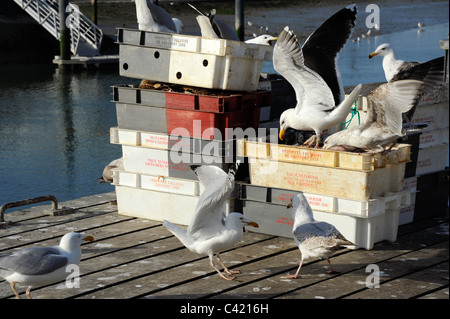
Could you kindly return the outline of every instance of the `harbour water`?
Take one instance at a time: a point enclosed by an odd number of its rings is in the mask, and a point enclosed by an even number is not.
[[[95,181],[100,176],[105,165],[112,160],[121,156],[120,146],[109,144],[109,128],[117,125],[116,119],[115,106],[111,101],[112,84],[138,84],[139,80],[119,77],[117,67],[62,74],[51,64],[45,65],[0,65],[0,204],[46,195],[54,195],[61,201],[112,191],[114,187],[108,184],[99,184]],[[422,33],[415,29],[362,39],[357,43],[349,41],[340,56],[339,60],[340,70],[344,85],[378,82],[384,81],[380,57],[368,61],[368,56],[380,43],[389,42],[395,46],[398,57],[406,60],[425,61],[443,55],[445,51],[439,50],[439,40],[448,38],[448,23],[426,27]],[[262,67],[264,72],[275,72],[269,62]]]

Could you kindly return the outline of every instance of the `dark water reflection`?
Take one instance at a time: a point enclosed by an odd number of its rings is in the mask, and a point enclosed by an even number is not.
[[[100,176],[104,166],[111,160],[121,156],[120,146],[109,144],[109,128],[117,125],[116,119],[115,106],[111,101],[111,85],[121,83],[133,83],[137,80],[121,78],[115,68],[72,74],[60,74],[53,65],[16,65],[12,66],[0,66],[0,204],[13,201],[50,194],[56,196],[61,201],[110,191],[114,188],[108,184],[96,184],[96,178]]]

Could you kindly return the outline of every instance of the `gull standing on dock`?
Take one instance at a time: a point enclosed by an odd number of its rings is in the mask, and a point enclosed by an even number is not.
[[[180,34],[182,31],[183,23],[177,18],[173,18],[162,8],[154,4],[152,0],[135,0],[137,21],[138,23],[138,29],[143,31],[160,32],[175,33]]]
[[[165,220],[162,224],[170,231],[190,250],[199,254],[204,254],[209,256],[210,264],[223,279],[230,280],[236,279],[231,275],[240,273],[240,271],[229,270],[223,263],[219,255],[220,252],[233,247],[239,241],[243,234],[243,229],[244,225],[259,227],[256,223],[246,218],[241,213],[231,213],[226,217],[226,202],[234,188],[234,180],[238,165],[238,162],[229,169],[228,175],[220,167],[212,166],[191,166],[204,188],[197,205],[196,210],[187,229],[182,228]],[[214,265],[213,258],[215,254],[217,259],[224,269],[225,273],[223,273]]]
[[[373,90],[367,97],[367,116],[363,123],[345,130],[333,134],[326,139],[324,143],[324,149],[341,150],[340,146],[349,146],[358,148],[373,152],[385,151],[384,147],[390,144],[392,144],[387,150],[389,151],[397,142],[398,138],[405,137],[406,133],[403,121],[403,114],[410,111],[412,108],[417,106],[422,96],[431,92],[442,81],[443,69],[438,68],[428,72],[422,81],[414,79],[417,71],[421,77],[420,67],[412,72],[411,77],[412,79],[393,81],[382,84]]]
[[[344,248],[344,246],[355,246],[353,242],[348,241],[334,226],[326,222],[321,222],[314,219],[312,210],[303,193],[299,193],[291,199],[291,203],[288,208],[292,207],[292,216],[294,220],[293,231],[293,235],[301,253],[301,257],[298,269],[294,275],[288,274],[282,278],[291,279],[296,279],[305,260],[312,258],[326,259],[330,267],[329,274],[336,273],[333,268],[329,259],[337,250]]]
[[[390,82],[408,79],[423,81],[425,77],[430,78],[431,75],[435,75],[434,82],[426,81],[425,85],[431,84],[433,87],[425,87],[426,91],[430,93],[437,89],[442,81],[443,77],[443,73],[444,65],[444,57],[439,57],[423,63],[417,62],[409,62],[397,59],[393,48],[389,43],[385,43],[378,46],[376,50],[369,55],[369,59],[379,55],[379,56],[383,57],[382,64],[386,79],[386,81]],[[409,111],[402,116],[405,123],[410,123],[420,100],[418,100],[416,105],[413,106],[410,111]]]
[[[114,169],[118,169],[120,170],[124,168],[123,163],[123,157],[121,157],[110,162],[104,169],[101,177],[97,179],[98,183],[112,183],[113,181],[113,171]]]
[[[65,268],[70,265],[77,265],[80,261],[82,252],[80,246],[83,241],[91,241],[95,238],[87,236],[75,232],[71,232],[64,235],[61,240],[59,246],[45,247],[32,247],[16,251],[7,255],[0,256],[0,276],[9,282],[12,289],[17,299],[21,299],[15,287],[16,284],[28,286],[26,293],[27,297],[31,300],[31,288],[37,286],[45,285],[55,283],[66,279],[71,272]]]
[[[282,30],[274,47],[273,58],[274,69],[288,81],[295,90],[297,102],[296,107],[284,111],[280,118],[280,139],[283,140],[285,131],[289,127],[298,130],[309,131],[313,130],[317,134],[307,141],[304,145],[319,147],[323,131],[344,121],[349,112],[354,100],[361,90],[361,85],[357,86],[346,99],[337,66],[337,56],[351,35],[357,11],[356,6],[352,5],[339,11],[331,17],[309,36],[301,48],[294,33],[287,26]]]

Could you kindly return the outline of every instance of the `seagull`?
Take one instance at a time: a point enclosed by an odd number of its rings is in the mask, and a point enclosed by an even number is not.
[[[113,170],[116,169],[123,169],[123,158],[121,157],[110,162],[104,169],[101,177],[97,179],[98,183],[112,183],[113,181]]]
[[[435,73],[442,73],[442,70],[433,72],[422,81],[412,79],[402,80],[384,83],[377,87],[367,96],[368,106],[366,119],[362,124],[333,134],[325,140],[323,148],[325,149],[340,150],[339,146],[343,145],[363,149],[372,153],[381,152],[385,151],[385,146],[392,144],[387,150],[388,152],[395,145],[398,138],[404,138],[406,135],[406,131],[402,121],[402,114],[409,111],[416,105],[423,95],[428,93],[436,81]],[[442,75],[438,78],[442,79]]]
[[[317,149],[321,140],[322,131],[344,121],[355,98],[361,89],[358,85],[351,94],[345,99],[344,92],[337,66],[337,56],[351,35],[357,11],[356,6],[352,5],[339,11],[326,21],[308,37],[301,49],[296,37],[289,27],[285,27],[281,32],[274,47],[273,58],[274,69],[288,81],[295,90],[297,102],[296,107],[284,111],[280,118],[280,139],[283,140],[285,130],[290,127],[297,130],[312,130],[317,134],[304,143],[307,147],[314,144]]]
[[[66,271],[67,265],[77,265],[80,261],[82,252],[80,246],[83,241],[93,241],[93,237],[74,232],[71,232],[64,235],[61,239],[59,246],[47,247],[32,247],[16,251],[7,255],[0,256],[0,276],[9,282],[12,289],[17,299],[21,299],[15,287],[16,283],[28,286],[26,293],[28,299],[31,299],[31,288],[37,286],[45,285],[55,283],[63,280],[67,278],[70,272]]]
[[[418,27],[419,28],[423,28],[425,25],[420,22],[419,21],[417,25]]]
[[[386,81],[391,82],[406,79],[415,79],[421,81],[429,74],[434,74],[436,78],[436,81],[430,83],[433,85],[431,92],[438,87],[439,77],[442,81],[443,73],[439,72],[444,69],[444,56],[423,63],[417,62],[407,62],[402,60],[396,59],[395,52],[392,46],[387,43],[385,43],[378,46],[376,50],[369,55],[369,59],[370,59],[378,55],[383,57],[383,61],[382,64],[386,79]],[[403,116],[405,122],[409,123],[411,121],[418,104],[417,103],[409,112]]]
[[[288,274],[282,278],[291,279],[296,279],[304,261],[310,258],[315,258],[326,259],[330,267],[329,274],[337,273],[332,266],[329,258],[338,250],[344,248],[343,246],[355,246],[355,244],[346,239],[334,226],[326,222],[319,222],[314,219],[312,210],[303,193],[299,193],[292,198],[288,208],[292,208],[292,217],[294,218],[293,233],[294,239],[298,246],[301,253],[301,257],[298,269],[294,275]]]
[[[225,204],[234,187],[234,177],[239,164],[238,162],[229,169],[228,174],[218,167],[205,165],[201,166],[193,165],[190,166],[198,177],[205,190],[202,192],[194,214],[187,230],[171,223],[166,220],[162,224],[171,232],[191,251],[209,256],[210,264],[223,279],[230,280],[236,279],[231,275],[240,273],[240,271],[229,270],[223,263],[219,255],[221,251],[231,248],[239,241],[243,234],[243,225],[258,227],[258,224],[248,219],[241,214],[233,212],[226,216],[225,211]],[[214,254],[226,273],[221,272],[214,264],[213,259]]]
[[[229,26],[225,23],[215,18],[216,10],[213,8],[209,14],[204,13],[192,5],[193,4],[188,3],[189,6],[199,13],[199,14],[196,18],[201,30],[202,37],[209,38],[218,38],[230,40],[240,41],[235,31]]]
[[[135,0],[137,20],[138,24],[138,29],[144,31],[158,32],[177,33],[181,33],[183,25],[181,21],[177,18],[171,18],[169,14],[162,8],[154,4],[152,0]]]
[[[358,85],[344,100],[340,102],[344,95],[341,91],[342,85],[338,79],[335,63],[337,51],[330,48],[331,52],[319,47],[310,48],[308,42],[312,42],[311,46],[319,45],[315,32],[308,38],[302,50],[298,44],[296,37],[289,27],[285,27],[280,34],[274,48],[273,59],[274,69],[288,81],[295,90],[297,102],[296,107],[284,111],[280,118],[280,129],[279,138],[283,141],[285,130],[290,127],[299,130],[313,130],[317,134],[304,143],[308,146],[314,145],[318,149],[323,131],[335,125],[344,121],[352,105],[354,100],[361,90],[362,85]],[[302,51],[307,51],[309,58],[314,60],[313,64],[320,68],[327,64],[330,69],[328,71],[321,69],[318,73],[306,65],[306,59]],[[309,56],[309,54],[314,54],[319,51],[318,55]],[[350,34],[348,34],[344,42],[345,42]]]
[[[272,42],[277,40],[277,37],[274,37],[268,34],[262,34],[264,35],[257,36],[251,39],[245,41],[245,43],[250,43],[264,45],[271,45],[271,41]]]

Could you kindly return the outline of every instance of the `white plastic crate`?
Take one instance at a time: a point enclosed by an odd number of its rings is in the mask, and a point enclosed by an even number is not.
[[[416,169],[416,175],[419,176],[425,174],[436,172],[440,171],[445,169],[448,157],[449,144],[442,144],[444,145],[432,146],[434,147],[420,148],[419,150]]]
[[[273,48],[265,45],[249,44],[244,42],[221,39],[210,39],[197,36],[152,32],[126,29],[118,29],[120,75],[130,77],[214,89],[245,91],[254,91],[258,89],[259,79],[263,61],[271,61]]]
[[[201,183],[198,181],[166,177],[141,174],[122,170],[114,170],[113,175],[114,175],[113,184],[116,185],[138,188],[163,192],[167,192],[177,194],[193,196],[199,196],[204,189]]]
[[[317,211],[313,210],[313,215],[316,220],[320,221],[324,221],[334,225],[346,238],[356,244],[358,248],[370,250],[375,243],[386,240],[391,242],[396,240],[398,231],[399,209],[388,209],[382,214],[373,217],[363,218],[353,216]],[[248,226],[247,231],[257,232],[271,235],[292,238],[293,219],[292,218],[291,209],[287,209],[286,206],[260,202],[244,200],[243,203],[243,212],[245,216],[259,224],[259,228],[252,229]]]
[[[366,201],[360,201],[343,198],[310,193],[303,193],[308,201],[309,204],[313,210],[353,216],[363,218],[373,217],[384,213],[389,209],[398,209],[406,207],[411,204],[411,189],[405,189],[396,193],[390,193],[385,196],[370,199]],[[269,202],[275,204],[288,205],[292,197],[300,192],[284,189],[257,186],[238,182],[239,188],[239,198],[243,200],[249,200],[263,202]]]

